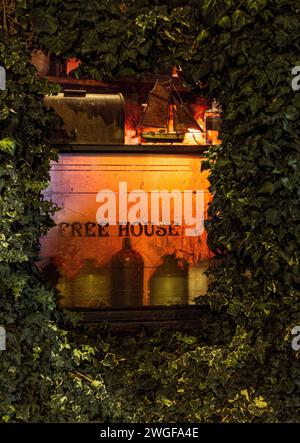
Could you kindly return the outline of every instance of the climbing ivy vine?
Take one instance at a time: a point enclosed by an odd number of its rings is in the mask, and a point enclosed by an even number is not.
[[[10,383],[6,403],[12,412],[4,414],[5,419],[42,420],[42,411],[34,412],[50,385],[63,386],[67,376],[67,392],[72,383],[64,371],[69,364],[69,350],[60,355],[65,337],[52,344],[58,333],[52,295],[37,279],[32,262],[38,250],[38,238],[52,222],[45,214],[49,209],[39,195],[48,178],[49,160],[56,154],[43,143],[47,130],[54,120],[44,113],[42,97],[50,88],[43,82],[37,81],[28,63],[28,54],[21,37],[27,34],[37,44],[62,60],[75,56],[82,59],[82,70],[97,79],[131,75],[142,77],[165,66],[181,65],[186,82],[209,97],[218,96],[224,111],[220,146],[211,146],[204,167],[210,168],[210,182],[214,200],[209,209],[208,238],[210,248],[222,256],[222,264],[212,271],[213,282],[207,296],[199,299],[199,303],[229,316],[233,322],[222,344],[205,343],[201,338],[176,335],[142,336],[104,345],[101,339],[98,345],[109,353],[101,370],[96,361],[86,366],[86,371],[101,372],[110,394],[108,399],[89,391],[86,407],[71,393],[71,410],[79,408],[77,420],[90,419],[100,403],[110,402],[105,408],[106,420],[127,421],[214,421],[300,421],[299,354],[291,348],[291,327],[300,325],[299,276],[300,217],[299,136],[300,93],[291,88],[291,69],[300,63],[300,3],[294,0],[208,0],[198,1],[171,0],[167,2],[142,0],[112,1],[87,0],[83,1],[30,0],[16,2],[16,12],[6,16],[6,26],[13,27],[16,35],[8,37],[2,30],[0,52],[8,69],[8,92],[1,94],[1,137],[7,140],[1,144],[2,206],[5,213],[1,229],[4,252],[1,268],[2,296],[1,322],[11,328],[10,336],[19,351],[14,356],[1,354],[2,384]],[[24,405],[32,384],[41,395],[27,410]],[[30,356],[32,376],[23,383],[28,374],[20,364]],[[68,406],[62,407],[61,419],[68,419]],[[215,316],[214,329],[220,331],[219,317]],[[42,371],[36,364],[43,358]],[[101,377],[95,381],[104,389]],[[17,324],[24,326],[14,333]],[[47,344],[44,352],[41,340]]]
[[[55,209],[51,204],[43,199],[41,192],[48,184],[50,161],[57,158],[56,152],[47,144],[48,131],[59,124],[55,115],[46,110],[43,104],[45,94],[57,92],[57,87],[50,87],[47,82],[37,79],[35,70],[31,64],[27,42],[12,24],[12,10],[7,9],[5,27],[0,26],[0,60],[6,71],[6,91],[0,91],[0,324],[6,330],[6,350],[0,350],[0,422],[17,421],[87,421],[96,415],[101,416],[102,402],[106,397],[105,385],[98,370],[91,363],[95,358],[96,348],[84,343],[78,343],[64,327],[61,315],[56,308],[53,290],[44,283],[35,264],[39,249],[39,239],[53,223],[50,216]]]

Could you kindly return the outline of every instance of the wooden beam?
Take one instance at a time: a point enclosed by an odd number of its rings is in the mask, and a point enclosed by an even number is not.
[[[111,81],[98,81],[91,79],[79,79],[63,77],[47,76],[40,76],[40,78],[44,78],[53,83],[57,83],[63,85],[91,87],[119,89],[123,89],[135,87],[140,87],[145,88],[146,86],[149,90],[154,84],[156,80],[142,81],[131,79],[123,79]],[[176,88],[179,92],[186,93],[190,93],[191,89],[176,84]]]

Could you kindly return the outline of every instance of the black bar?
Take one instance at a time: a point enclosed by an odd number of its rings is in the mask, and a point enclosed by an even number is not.
[[[297,434],[300,428],[299,424],[254,424],[250,423],[244,424],[210,424],[189,423],[179,424],[132,424],[120,423],[116,424],[86,423],[79,424],[51,423],[37,424],[0,424],[0,429],[1,441],[5,442],[14,441],[20,441],[39,442],[46,438],[47,441],[60,442],[76,442],[91,443],[95,442],[100,443],[106,441],[113,443],[121,441],[140,442],[145,442],[153,440],[176,442],[176,441],[199,442],[205,442],[226,441],[226,437],[233,441],[240,441],[247,436],[247,439],[255,438],[261,440],[265,432],[268,442],[274,433],[278,439],[286,439],[289,434],[292,437],[293,430]]]

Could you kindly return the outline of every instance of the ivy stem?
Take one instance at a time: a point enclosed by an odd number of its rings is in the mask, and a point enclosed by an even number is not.
[[[5,0],[2,0],[3,8],[3,20],[4,30],[7,31],[7,23],[6,8],[6,4]]]

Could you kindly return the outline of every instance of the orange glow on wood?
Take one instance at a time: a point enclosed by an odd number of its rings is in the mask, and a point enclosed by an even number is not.
[[[103,189],[109,189],[118,194],[119,182],[126,181],[128,185],[128,192],[139,189],[149,192],[153,190],[204,190],[205,218],[207,217],[207,210],[211,197],[208,188],[208,172],[200,172],[201,160],[198,156],[158,155],[145,154],[141,156],[133,154],[107,155],[109,154],[71,155],[60,155],[59,163],[53,163],[51,170],[51,183],[44,196],[56,203],[61,209],[55,214],[54,219],[57,226],[51,228],[47,236],[41,239],[41,257],[46,258],[51,257],[68,282],[78,275],[85,259],[93,259],[97,267],[103,270],[109,269],[111,257],[121,248],[122,240],[126,234],[125,226],[120,237],[119,226],[111,226],[100,230],[96,225],[96,212],[100,205],[96,201],[96,194]],[[162,262],[162,255],[173,254],[192,265],[201,260],[208,260],[212,255],[207,245],[205,231],[199,237],[185,237],[184,226],[174,227],[163,236],[152,235],[149,227],[147,236],[145,230],[139,235],[139,226],[133,227],[130,232],[133,248],[140,253],[144,261],[144,288],[143,305],[149,305],[149,280],[154,271]],[[76,303],[85,303],[95,307],[98,303],[93,299],[87,301],[82,293]],[[58,224],[65,223],[64,236],[59,232]],[[61,305],[69,306],[71,302],[66,296]],[[91,224],[88,231],[86,225],[89,221]],[[173,201],[171,201],[171,212],[173,209]]]

